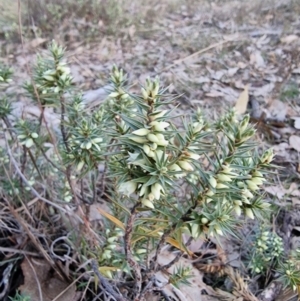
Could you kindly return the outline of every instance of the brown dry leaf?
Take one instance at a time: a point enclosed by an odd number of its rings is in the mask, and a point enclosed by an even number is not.
[[[265,187],[265,191],[273,195],[278,197],[280,199],[285,195],[290,195],[295,197],[299,197],[300,195],[300,191],[297,184],[296,183],[292,183],[288,189],[283,188],[285,187],[279,186],[273,186]]]
[[[294,121],[294,126],[296,129],[300,129],[300,117],[292,117],[291,119],[295,120]]]
[[[134,24],[132,25],[128,28],[128,33],[130,38],[133,39],[136,32],[136,28]]]
[[[249,99],[249,93],[248,91],[249,87],[250,86],[246,85],[243,92],[240,95],[236,103],[235,108],[238,114],[244,114],[246,112]]]
[[[261,51],[257,51],[253,52],[250,56],[250,62],[253,66],[254,64],[256,68],[261,68],[265,66],[265,63],[263,58],[260,52]]]
[[[292,197],[294,198],[291,198],[293,206],[300,206],[300,199],[296,197]]]
[[[199,239],[193,239],[189,246],[189,250],[194,253],[199,251],[205,242],[206,241],[202,238],[197,238]],[[186,244],[186,242],[192,237],[188,234],[183,234],[182,237],[183,243]]]
[[[296,135],[291,135],[289,139],[289,143],[292,148],[299,152],[300,152],[300,137]]]
[[[299,36],[292,34],[293,35],[289,35],[281,38],[280,41],[285,44],[289,44],[299,39]]]
[[[274,120],[274,119],[278,121],[284,121],[286,118],[287,111],[288,107],[287,107],[286,103],[283,102],[277,99],[270,98],[268,101],[267,110],[265,111],[266,115],[266,118],[270,118]]]
[[[30,301],[51,301],[61,293],[63,294],[55,301],[73,301],[75,297],[76,291],[76,285],[70,285],[60,278],[56,273],[52,274],[51,271],[51,267],[44,259],[28,258],[30,257],[25,258],[21,265],[22,270],[24,277],[24,284],[19,287],[22,294],[30,296]]]
[[[165,294],[177,301],[204,301],[213,300],[206,297],[212,298],[215,294],[212,288],[206,285],[203,281],[203,273],[194,267],[190,260],[185,258],[180,258],[177,262],[168,269],[167,270],[168,273],[162,272],[162,271],[155,274],[156,280],[156,285],[162,287]],[[169,280],[169,273],[171,274],[175,273],[178,268],[186,268],[190,269],[190,274],[191,276],[188,280],[191,285],[185,285],[179,286],[179,290],[171,284],[168,284]],[[175,258],[175,254],[167,250],[163,250],[158,256],[157,261],[162,266],[167,264]],[[210,296],[206,295],[202,295],[202,290],[205,290]]]
[[[253,91],[253,95],[257,97],[260,96],[266,97],[267,96],[272,92],[275,86],[274,83],[270,83],[268,84],[267,84],[261,87],[257,88]]]
[[[44,38],[37,38],[33,39],[33,40],[29,42],[29,47],[32,48],[36,48],[42,44],[43,44],[48,40]]]
[[[290,146],[288,143],[284,142],[281,143],[273,146],[273,150],[276,155],[276,156],[285,157],[287,159],[288,157]]]

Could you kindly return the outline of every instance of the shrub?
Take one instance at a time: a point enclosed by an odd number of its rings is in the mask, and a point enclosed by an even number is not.
[[[260,187],[266,181],[273,155],[272,150],[266,150],[260,155],[252,138],[256,131],[249,122],[249,115],[239,118],[233,109],[214,122],[207,121],[200,108],[190,115],[175,116],[174,99],[161,86],[158,78],[146,80],[139,96],[129,92],[127,77],[123,70],[113,67],[110,79],[112,88],[103,104],[93,109],[87,107],[82,95],[74,90],[70,70],[64,60],[64,49],[53,42],[50,46],[48,58],[39,56],[32,75],[33,81],[26,83],[24,87],[30,97],[40,108],[40,116],[35,119],[24,116],[11,121],[12,107],[8,97],[1,99],[0,113],[4,126],[4,131],[9,133],[4,150],[8,154],[2,162],[2,167],[9,177],[1,180],[1,187],[11,205],[15,207],[28,202],[34,194],[46,207],[47,214],[42,215],[45,221],[55,213],[67,214],[70,207],[77,206],[80,224],[70,229],[65,219],[62,228],[68,231],[70,247],[79,242],[78,265],[88,261],[98,277],[108,285],[105,278],[113,278],[118,281],[132,279],[134,283],[130,298],[140,301],[151,286],[155,273],[164,269],[157,262],[163,247],[168,244],[190,255],[188,243],[183,242],[182,237],[184,233],[190,236],[190,240],[224,236],[237,236],[239,228],[246,218],[261,220],[268,216],[269,205],[261,195]],[[104,230],[92,229],[85,208],[103,198],[109,209],[98,209],[104,218]],[[182,283],[188,285],[189,269],[181,267],[168,280],[175,285]],[[53,106],[55,112],[61,117],[59,127],[50,127],[45,118],[45,109]],[[1,83],[9,82],[10,70],[3,68],[0,73]],[[174,264],[180,259],[177,255],[167,266]],[[258,273],[257,267],[252,263],[251,269]],[[276,257],[282,251],[279,247]],[[276,255],[268,253],[268,258]]]

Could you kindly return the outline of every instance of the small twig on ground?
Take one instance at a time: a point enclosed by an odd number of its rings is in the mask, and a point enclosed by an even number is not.
[[[231,42],[235,41],[233,40],[223,40],[225,41],[218,42],[211,45],[196,52],[184,58],[177,60],[172,64],[164,68],[157,73],[160,73],[166,71],[179,64],[183,63],[183,62],[196,56],[207,51],[222,45]]]
[[[41,284],[37,276],[37,274],[34,267],[28,257],[25,255],[26,258],[28,263],[30,266],[34,275],[34,279],[35,278],[38,289],[40,300],[43,300],[43,296],[42,291]]]
[[[98,266],[96,261],[94,260],[91,261],[91,266],[94,272],[98,278],[102,287],[105,291],[105,293],[109,294],[117,301],[129,301],[128,299],[123,297],[123,296],[118,295],[111,285],[106,279],[106,278],[102,276],[98,269]]]

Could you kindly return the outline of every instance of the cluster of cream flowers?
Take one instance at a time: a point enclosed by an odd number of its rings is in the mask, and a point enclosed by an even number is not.
[[[144,127],[133,131],[127,138],[140,146],[140,152],[129,153],[128,164],[141,167],[147,176],[145,168],[150,160],[151,163],[154,167],[156,163],[160,162],[159,174],[167,175],[171,179],[175,180],[186,175],[186,173],[194,171],[193,160],[197,160],[201,157],[198,154],[194,153],[192,147],[188,147],[180,152],[176,160],[170,160],[170,153],[167,149],[168,146],[173,147],[174,143],[174,139],[170,137],[168,130],[170,126],[169,122],[164,121],[168,113],[168,110],[161,110],[155,109],[155,104],[159,95],[159,82],[157,78],[153,81],[147,79],[146,86],[142,88],[142,95],[143,99],[152,109],[145,113],[147,122],[145,122]],[[129,196],[134,193],[138,194],[143,204],[150,208],[154,208],[154,201],[160,199],[162,194],[165,194],[165,189],[159,181],[151,184],[138,182],[133,179],[119,185],[119,192],[125,195]],[[204,122],[200,120],[192,124],[193,133],[196,134],[202,130]],[[149,159],[146,159],[140,156],[141,153]]]

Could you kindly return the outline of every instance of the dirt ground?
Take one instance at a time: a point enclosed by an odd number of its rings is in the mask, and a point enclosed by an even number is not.
[[[87,102],[97,104],[105,99],[105,88],[109,72],[114,64],[123,68],[129,75],[130,81],[134,83],[133,89],[139,89],[139,85],[149,76],[160,76],[169,93],[178,94],[179,111],[184,113],[199,107],[211,118],[215,118],[227,108],[235,106],[242,92],[246,90],[249,97],[244,105],[257,125],[257,140],[262,148],[272,146],[276,155],[274,163],[282,167],[282,171],[272,179],[273,183],[266,188],[267,195],[279,207],[278,212],[286,212],[290,219],[290,223],[278,231],[287,237],[285,242],[292,250],[300,247],[300,217],[296,210],[300,205],[299,175],[300,169],[299,155],[300,147],[300,0],[241,1],[180,0],[154,1],[121,1],[118,9],[104,0],[102,10],[93,15],[92,10],[88,10],[82,15],[77,11],[67,14],[59,5],[52,8],[52,14],[43,12],[43,1],[37,1],[37,11],[33,11],[33,6],[23,3],[19,13],[18,6],[8,5],[8,0],[0,0],[0,62],[12,66],[14,73],[13,83],[6,91],[13,94],[17,101],[16,112],[34,110],[25,95],[21,87],[30,72],[30,65],[36,58],[36,54],[45,50],[48,43],[53,39],[67,47],[67,58],[76,85],[84,93]],[[286,295],[278,295],[274,300],[281,301],[296,300],[296,294],[286,290]],[[24,21],[21,27],[19,23],[20,18]],[[41,20],[44,13],[45,21]]]

